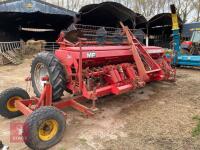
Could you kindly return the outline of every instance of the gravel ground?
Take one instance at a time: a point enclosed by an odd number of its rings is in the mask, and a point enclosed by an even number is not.
[[[192,137],[192,129],[196,126],[197,122],[191,118],[197,115],[200,115],[200,70],[196,69],[184,69],[182,68],[177,70],[177,83],[160,82],[150,83],[146,87],[118,96],[110,96],[103,98],[98,101],[98,108],[99,108],[94,117],[87,118],[75,110],[69,109],[65,110],[68,114],[67,121],[67,128],[64,137],[61,142],[51,149],[54,150],[118,150],[173,150],[193,150],[200,149],[200,137]],[[31,59],[26,59],[23,64],[17,66],[9,65],[0,67],[0,91],[1,91],[9,87],[17,86],[29,89],[23,79],[29,74]],[[10,122],[17,121],[22,123],[27,118],[23,116],[10,120],[0,117],[0,140],[9,145],[11,150],[26,150],[28,149],[23,142],[15,143],[10,142]],[[28,92],[32,94],[32,91]]]

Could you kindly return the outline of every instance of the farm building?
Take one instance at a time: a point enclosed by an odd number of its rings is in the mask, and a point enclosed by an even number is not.
[[[169,13],[160,13],[162,14],[158,14],[151,18],[146,25],[147,27],[146,32],[149,36],[149,45],[154,45],[166,48],[170,48],[172,45],[172,23],[171,14]],[[179,27],[181,31],[182,29],[182,21],[180,17],[179,18]],[[147,30],[148,28],[148,32]]]
[[[192,23],[187,23],[183,25],[182,37],[187,40],[189,40],[191,38],[192,34],[192,29],[199,28],[200,28],[200,22],[196,22]]]
[[[6,64],[10,62],[17,64],[21,63],[19,56],[19,53],[27,54],[26,53],[30,54],[31,52],[42,48],[48,42],[55,42],[59,35],[60,31],[66,28],[73,22],[73,18],[76,13],[72,11],[45,2],[40,0],[10,0],[6,1],[0,2],[0,20],[1,18],[0,27],[0,64]],[[50,47],[54,47],[54,43],[51,43]],[[24,43],[24,42],[32,40],[32,44],[31,42]],[[41,42],[37,40],[43,40]]]
[[[33,38],[34,39],[43,39],[49,41],[55,41],[59,32],[63,29],[67,27],[73,21],[73,17],[75,14],[75,12],[50,4],[40,0],[8,0],[8,1],[0,3],[0,16],[1,20],[0,25],[0,41],[10,41],[17,40],[21,39],[26,40]]]

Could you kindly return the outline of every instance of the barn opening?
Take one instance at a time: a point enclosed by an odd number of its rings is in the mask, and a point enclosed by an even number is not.
[[[72,11],[47,3],[43,1],[37,0],[8,0],[8,1],[0,3],[0,16],[1,20],[0,25],[0,41],[9,41],[22,40],[26,41],[30,39],[38,40],[55,41],[59,35],[60,31],[68,27],[73,21],[73,17],[76,13]]]
[[[159,46],[165,48],[172,48],[173,39],[172,36],[172,22],[171,13],[161,13],[156,15],[149,20],[146,25],[145,33],[147,33],[149,38],[149,45],[152,46]],[[180,32],[182,29],[182,24],[183,24],[181,19],[179,16],[178,21],[179,19],[179,24]]]

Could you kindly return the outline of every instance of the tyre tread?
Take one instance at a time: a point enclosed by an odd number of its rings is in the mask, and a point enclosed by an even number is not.
[[[67,80],[61,64],[58,60],[54,55],[53,53],[44,51],[44,52],[39,53],[33,61],[32,63],[31,72],[31,76],[33,80],[34,68],[35,64],[39,61],[42,61],[48,68],[48,69],[50,76],[50,81],[52,85],[53,91],[53,100],[56,101],[60,99],[63,94],[64,90],[66,90],[66,80]],[[32,81],[32,85],[34,90],[34,92],[39,98],[40,94],[39,91],[38,91],[34,82],[35,81]]]
[[[17,117],[21,115],[21,112],[17,111],[18,112],[9,112],[9,110],[7,110],[6,105],[7,101],[9,97],[18,96],[22,97],[24,99],[29,99],[30,97],[28,93],[23,89],[18,87],[13,87],[8,89],[7,89],[0,93],[0,115],[6,118],[10,118],[8,119],[12,118]]]
[[[23,135],[25,144],[32,149],[39,150],[47,149],[58,143],[62,138],[64,134],[64,131],[66,127],[66,124],[65,119],[61,111],[54,107],[50,106],[43,106],[33,112],[27,119],[23,127]],[[54,116],[56,115],[58,117],[55,117],[61,119],[62,125],[61,123],[62,130],[57,137],[55,137],[53,141],[45,142],[38,142],[38,139],[35,137],[38,137],[37,132],[36,130],[35,132],[35,128],[34,126],[41,120],[50,116]]]

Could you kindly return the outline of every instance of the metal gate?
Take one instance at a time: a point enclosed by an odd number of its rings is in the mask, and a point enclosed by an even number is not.
[[[23,42],[19,41],[14,41],[10,42],[0,42],[0,51],[1,59],[2,59],[6,58],[8,61],[14,64],[20,64],[21,62],[21,57],[23,53],[23,47],[22,49]],[[2,63],[2,60],[1,60],[1,64],[3,64],[5,63]]]

